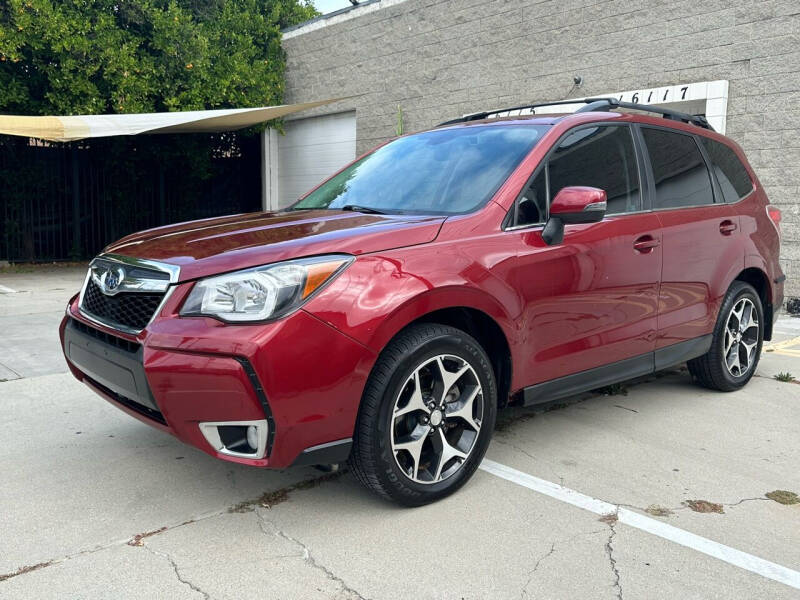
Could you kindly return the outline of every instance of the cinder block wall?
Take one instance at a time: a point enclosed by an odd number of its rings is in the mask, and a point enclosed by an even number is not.
[[[504,0],[383,0],[285,34],[283,45],[287,54],[286,97],[288,103],[352,95],[358,97],[316,110],[316,114],[356,109],[359,153],[395,135],[398,107],[402,108],[406,132],[428,128],[443,120],[481,109],[601,93],[719,79],[730,80],[727,133],[742,145],[772,200],[783,209],[783,261],[789,296],[800,296],[800,1],[697,0],[680,2],[623,0],[554,0],[539,2]],[[572,89],[572,75],[584,76],[582,88]]]

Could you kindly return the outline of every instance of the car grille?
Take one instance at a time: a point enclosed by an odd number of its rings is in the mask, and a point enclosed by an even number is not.
[[[164,297],[165,293],[120,293],[114,296],[108,296],[104,294],[89,276],[80,309],[110,326],[120,325],[127,329],[138,330],[144,329],[154,315]]]

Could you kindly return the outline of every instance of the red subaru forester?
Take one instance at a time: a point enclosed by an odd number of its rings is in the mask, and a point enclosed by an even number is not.
[[[73,374],[120,409],[220,459],[261,467],[349,462],[355,475],[373,491],[405,505],[419,505],[450,495],[473,475],[490,442],[498,406],[547,402],[685,362],[697,383],[723,391],[737,390],[751,378],[782,302],[784,276],[778,263],[780,211],[772,206],[737,144],[711,130],[703,118],[601,98],[568,115],[479,113],[392,141],[359,158],[285,210],[196,221],[133,234],[113,244],[92,261],[82,290],[69,304],[60,330],[64,351]]]

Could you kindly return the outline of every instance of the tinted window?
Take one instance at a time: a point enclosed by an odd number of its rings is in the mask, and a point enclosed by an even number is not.
[[[631,132],[628,126],[600,126],[580,129],[567,136],[550,156],[547,165],[542,168],[523,194],[518,205],[517,224],[538,224],[546,220],[546,208],[561,189],[570,186],[590,186],[605,190],[608,201],[607,214],[617,214],[641,210],[639,179]]]
[[[348,167],[293,206],[293,210],[318,208],[337,209],[350,204],[391,213],[454,214],[470,211],[487,202],[534,146],[547,128],[531,125],[481,126],[436,130],[397,139],[376,150]]]
[[[713,195],[709,173],[696,142],[692,136],[651,128],[641,128],[651,161],[656,188],[655,209],[704,205],[713,203]]]
[[[726,202],[734,202],[746,196],[753,188],[752,182],[746,170],[733,150],[724,144],[708,138],[701,137],[702,142],[709,156]]]
[[[520,199],[517,208],[517,214],[516,225],[526,225],[544,223],[547,217],[547,212],[548,200],[546,182],[546,167],[541,169],[534,179],[528,186]]]

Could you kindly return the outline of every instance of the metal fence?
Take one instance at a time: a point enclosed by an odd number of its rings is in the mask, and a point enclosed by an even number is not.
[[[0,260],[21,261],[81,260],[91,257],[109,243],[132,232],[174,222],[258,210],[261,204],[260,146],[258,136],[234,134],[210,135],[192,134],[100,139],[66,145],[42,143],[22,138],[0,137]]]

